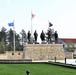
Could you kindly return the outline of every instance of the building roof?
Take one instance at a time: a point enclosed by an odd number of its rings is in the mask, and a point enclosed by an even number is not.
[[[61,38],[59,39],[66,43],[76,43],[76,38]]]

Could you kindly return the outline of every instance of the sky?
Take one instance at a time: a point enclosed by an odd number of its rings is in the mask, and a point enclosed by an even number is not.
[[[8,24],[8,23],[12,22],[14,20],[15,31],[18,33],[20,33],[23,28],[26,32],[26,33],[30,30],[31,32],[31,10],[33,15],[34,14],[35,16],[32,20],[32,27],[33,33],[36,29],[38,33],[38,36],[40,37],[40,34],[43,29],[46,34],[49,25],[48,21],[52,23],[54,25],[50,28],[55,29],[53,30],[58,32],[59,39],[60,38],[76,38],[76,0],[0,0],[0,31],[2,27],[8,28],[6,29],[8,30],[13,27],[9,27]],[[41,38],[39,38],[37,38],[39,39]]]

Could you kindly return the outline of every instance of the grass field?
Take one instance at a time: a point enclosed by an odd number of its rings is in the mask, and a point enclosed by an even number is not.
[[[26,71],[29,70],[30,71],[30,75],[76,75],[76,70],[74,69],[67,68],[58,66],[56,66],[48,64],[0,64],[0,75],[26,75]]]

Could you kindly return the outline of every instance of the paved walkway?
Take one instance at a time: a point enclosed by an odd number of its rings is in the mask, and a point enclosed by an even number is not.
[[[50,61],[55,62],[55,60],[38,60],[36,61],[31,61],[34,62],[46,62]],[[56,62],[60,62],[64,63],[66,61],[64,60],[56,60]]]

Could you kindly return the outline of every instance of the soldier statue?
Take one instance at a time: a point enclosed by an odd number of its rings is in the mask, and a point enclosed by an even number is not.
[[[44,41],[45,41],[45,34],[43,30],[42,31],[40,35],[41,40]]]
[[[28,41],[30,44],[31,35],[30,31],[28,31],[27,36]]]
[[[51,42],[51,37],[52,33],[51,30],[48,30],[47,34],[47,38],[48,40],[46,41]]]
[[[58,41],[58,34],[56,30],[54,34],[55,38],[55,43],[59,42]]]
[[[37,42],[37,40],[38,34],[36,30],[35,29],[34,36],[35,42]]]

